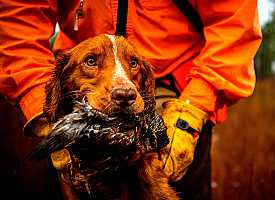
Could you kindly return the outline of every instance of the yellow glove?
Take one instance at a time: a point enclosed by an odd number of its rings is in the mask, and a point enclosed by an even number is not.
[[[179,100],[171,100],[164,103],[163,106],[164,108],[162,116],[167,127],[167,132],[170,142],[163,151],[161,156],[164,163],[164,170],[166,174],[172,181],[176,181],[182,178],[191,162],[193,161],[194,153],[198,137],[198,134],[193,134],[188,132],[200,132],[207,119],[207,114],[201,110],[190,104]],[[185,131],[177,127],[182,127],[183,129],[187,122],[191,128],[191,131]]]

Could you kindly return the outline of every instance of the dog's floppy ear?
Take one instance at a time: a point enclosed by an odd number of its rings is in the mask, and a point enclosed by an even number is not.
[[[70,53],[59,53],[56,57],[56,66],[53,71],[51,79],[47,83],[45,88],[46,98],[44,106],[43,111],[47,118],[48,122],[52,122],[56,119],[56,115],[58,112],[60,105],[62,96],[62,89],[64,74],[64,69],[65,67],[68,63],[70,57]]]
[[[148,96],[153,97],[155,94],[155,82],[153,70],[151,64],[147,61],[143,59],[141,68],[142,80],[142,91],[144,91],[147,97]]]

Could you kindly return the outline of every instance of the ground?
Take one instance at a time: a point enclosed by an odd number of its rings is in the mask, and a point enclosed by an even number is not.
[[[228,119],[222,124],[216,126],[214,130],[212,153],[213,168],[212,173],[212,184],[214,200],[275,200],[275,192],[274,188],[275,182],[275,78],[268,78],[264,80],[257,81],[255,92],[251,97],[241,101],[230,108]]]

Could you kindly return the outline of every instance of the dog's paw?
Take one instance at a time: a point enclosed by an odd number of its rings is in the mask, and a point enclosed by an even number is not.
[[[138,177],[140,182],[142,199],[153,200],[157,199],[161,199],[178,200],[179,199],[176,192],[173,189],[169,184],[169,178],[165,173],[163,169],[163,163],[159,158],[158,154],[156,153],[150,153],[145,156],[142,160],[141,166],[139,168]]]

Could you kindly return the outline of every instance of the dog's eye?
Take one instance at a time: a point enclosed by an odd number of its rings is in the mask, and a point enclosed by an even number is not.
[[[138,62],[136,58],[131,58],[130,63],[130,64],[132,68],[136,68],[138,66]]]
[[[94,55],[90,55],[86,57],[84,61],[85,64],[90,67],[92,66],[96,66],[97,65],[96,61],[96,57]]]

